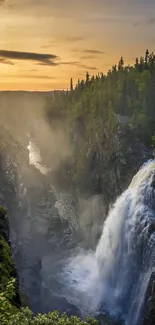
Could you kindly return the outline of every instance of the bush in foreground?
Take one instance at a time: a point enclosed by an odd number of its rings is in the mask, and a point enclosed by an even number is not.
[[[28,308],[23,308],[19,309],[11,304],[12,299],[14,295],[14,285],[15,281],[13,280],[8,283],[5,292],[0,293],[0,324],[3,325],[97,325],[98,323],[97,321],[90,318],[85,319],[87,320],[82,320],[75,316],[67,317],[66,313],[65,315],[64,313],[60,318],[58,311],[51,312],[43,315],[39,314],[35,317],[33,315],[32,311]]]

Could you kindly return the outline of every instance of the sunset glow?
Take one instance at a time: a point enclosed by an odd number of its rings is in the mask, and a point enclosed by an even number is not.
[[[155,2],[151,0],[77,0],[0,0],[0,27],[1,31],[0,46],[0,73],[1,77],[0,90],[43,90],[64,89],[68,87],[71,76],[75,83],[78,78],[83,78],[87,70],[91,74],[95,74],[103,71],[105,74],[113,64],[117,63],[122,54],[126,63],[132,64],[136,56],[144,54],[146,47],[151,51],[155,51],[155,38],[154,34],[155,20]]]

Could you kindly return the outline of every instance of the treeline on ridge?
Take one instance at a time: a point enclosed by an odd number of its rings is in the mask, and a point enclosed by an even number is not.
[[[104,167],[104,185],[105,183],[105,170],[111,162],[118,160],[118,155],[120,165],[120,157],[124,158],[124,152],[130,145],[136,139],[149,148],[153,147],[155,143],[154,131],[155,127],[155,54],[146,50],[145,55],[135,59],[134,66],[126,65],[125,64],[122,56],[118,64],[113,66],[106,74],[100,73],[95,76],[90,76],[87,71],[85,80],[78,80],[77,84],[73,87],[73,80],[70,81],[70,91],[55,92],[49,100],[47,107],[47,115],[51,124],[56,120],[61,120],[65,123],[66,131],[70,133],[73,144],[74,152],[72,162],[70,162],[71,168],[70,175],[73,180],[74,186],[84,182],[84,175],[86,179],[91,178],[86,171],[90,172],[89,175],[95,173],[94,177],[92,176],[91,185],[89,182],[89,187],[95,187],[94,191],[100,191],[102,181],[103,169],[101,165]],[[109,183],[108,177],[107,182]]]

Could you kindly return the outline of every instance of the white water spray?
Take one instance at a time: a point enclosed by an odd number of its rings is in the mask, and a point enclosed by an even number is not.
[[[146,292],[151,274],[155,265],[153,257],[155,250],[155,176],[155,161],[151,161],[144,165],[133,179],[131,184],[127,190],[119,197],[109,214],[104,225],[102,235],[95,252],[83,252],[69,260],[64,270],[63,279],[66,284],[64,291],[67,295],[67,299],[80,308],[84,314],[95,314],[102,308],[108,309],[111,314],[120,315],[123,317],[127,325],[139,325],[140,321]]]
[[[29,146],[28,144],[27,148],[29,151],[29,164],[31,165],[33,165],[43,174],[45,175],[51,170],[45,166],[41,164],[42,160],[40,152],[40,150],[37,146],[36,144],[31,141],[29,141]]]

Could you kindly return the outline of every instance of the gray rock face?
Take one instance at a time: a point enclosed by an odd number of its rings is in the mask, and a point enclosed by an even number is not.
[[[0,173],[1,177],[0,182],[1,191],[0,192],[1,204],[7,206],[9,219],[9,225],[7,220],[7,224],[10,229],[10,236],[5,230],[5,234],[11,243],[13,253],[13,257],[17,267],[19,276],[20,286],[27,295],[31,307],[34,313],[51,311],[56,308],[61,312],[65,311],[69,314],[73,313],[79,315],[80,312],[75,307],[70,305],[62,294],[57,295],[58,288],[57,281],[57,276],[58,272],[62,267],[65,260],[66,252],[70,249],[70,245],[73,229],[69,220],[74,212],[74,207],[69,206],[69,197],[63,198],[57,197],[55,192],[52,187],[50,176],[46,177],[39,172],[35,167],[29,165],[27,157],[28,153],[21,147],[17,143],[14,152],[7,151],[1,152],[0,167]]]

